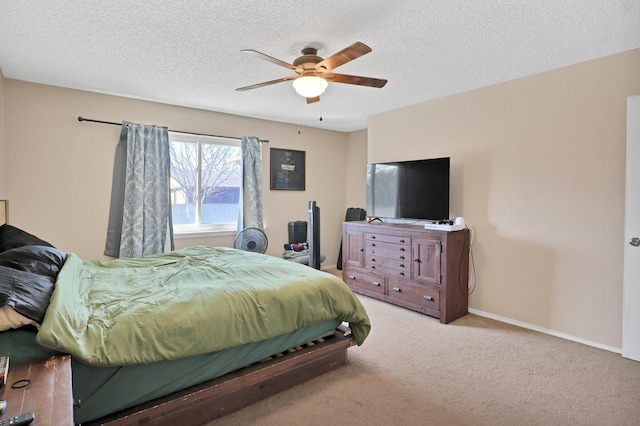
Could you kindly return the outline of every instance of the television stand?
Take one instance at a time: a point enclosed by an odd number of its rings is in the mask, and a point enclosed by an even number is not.
[[[454,231],[434,229],[425,229],[425,225],[406,224],[374,223],[362,222],[343,222],[343,279],[355,292],[413,310],[440,319],[441,323],[446,324],[468,314],[468,291],[470,236],[468,229]]]

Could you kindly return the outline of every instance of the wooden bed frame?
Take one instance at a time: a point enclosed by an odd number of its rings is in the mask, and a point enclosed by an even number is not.
[[[178,424],[201,425],[247,406],[320,375],[347,364],[347,349],[354,344],[353,339],[345,336],[339,329],[335,334],[278,355],[218,378],[120,412],[86,424],[90,426],[103,425],[140,425],[147,424],[172,426]]]

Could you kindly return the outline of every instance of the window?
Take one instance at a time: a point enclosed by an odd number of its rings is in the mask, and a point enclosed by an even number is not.
[[[171,198],[174,234],[179,235],[184,234],[226,231],[235,231],[237,225],[240,188],[242,182],[241,169],[241,144],[239,140],[169,132],[171,156]]]

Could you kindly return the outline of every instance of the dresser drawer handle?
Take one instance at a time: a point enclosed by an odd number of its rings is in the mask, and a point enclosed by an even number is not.
[[[400,248],[400,251],[404,252],[405,250],[405,248]]]
[[[398,265],[402,268],[405,268],[405,265],[403,264]]]
[[[377,266],[373,265],[372,264],[371,269],[376,269],[376,267]]]
[[[399,256],[400,261],[401,260],[405,260],[405,256]]]
[[[382,285],[378,282],[373,282],[371,283],[375,286],[379,286]]]
[[[405,276],[405,273],[404,272],[400,272],[399,275],[401,276]]]
[[[376,259],[374,258],[371,259],[372,262],[376,262]]]
[[[349,277],[349,279],[355,280],[356,278],[356,276],[352,275],[347,276]]]
[[[397,292],[401,292],[401,288],[397,287],[393,287],[393,291]]]
[[[371,243],[371,246],[374,247],[376,246],[375,243]]]
[[[424,297],[425,300],[429,301],[433,301],[433,297],[426,295]]]

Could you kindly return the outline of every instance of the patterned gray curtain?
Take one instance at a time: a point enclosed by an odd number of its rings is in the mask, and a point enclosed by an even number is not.
[[[243,183],[241,191],[238,226],[238,232],[247,227],[255,227],[260,229],[264,229],[263,220],[262,193],[262,167],[261,150],[259,138],[243,136],[241,140],[241,147],[243,162]]]
[[[123,122],[120,141],[116,154],[109,222],[105,255],[125,258],[140,257],[173,250],[173,239],[170,196],[170,151],[167,127],[151,126]]]

